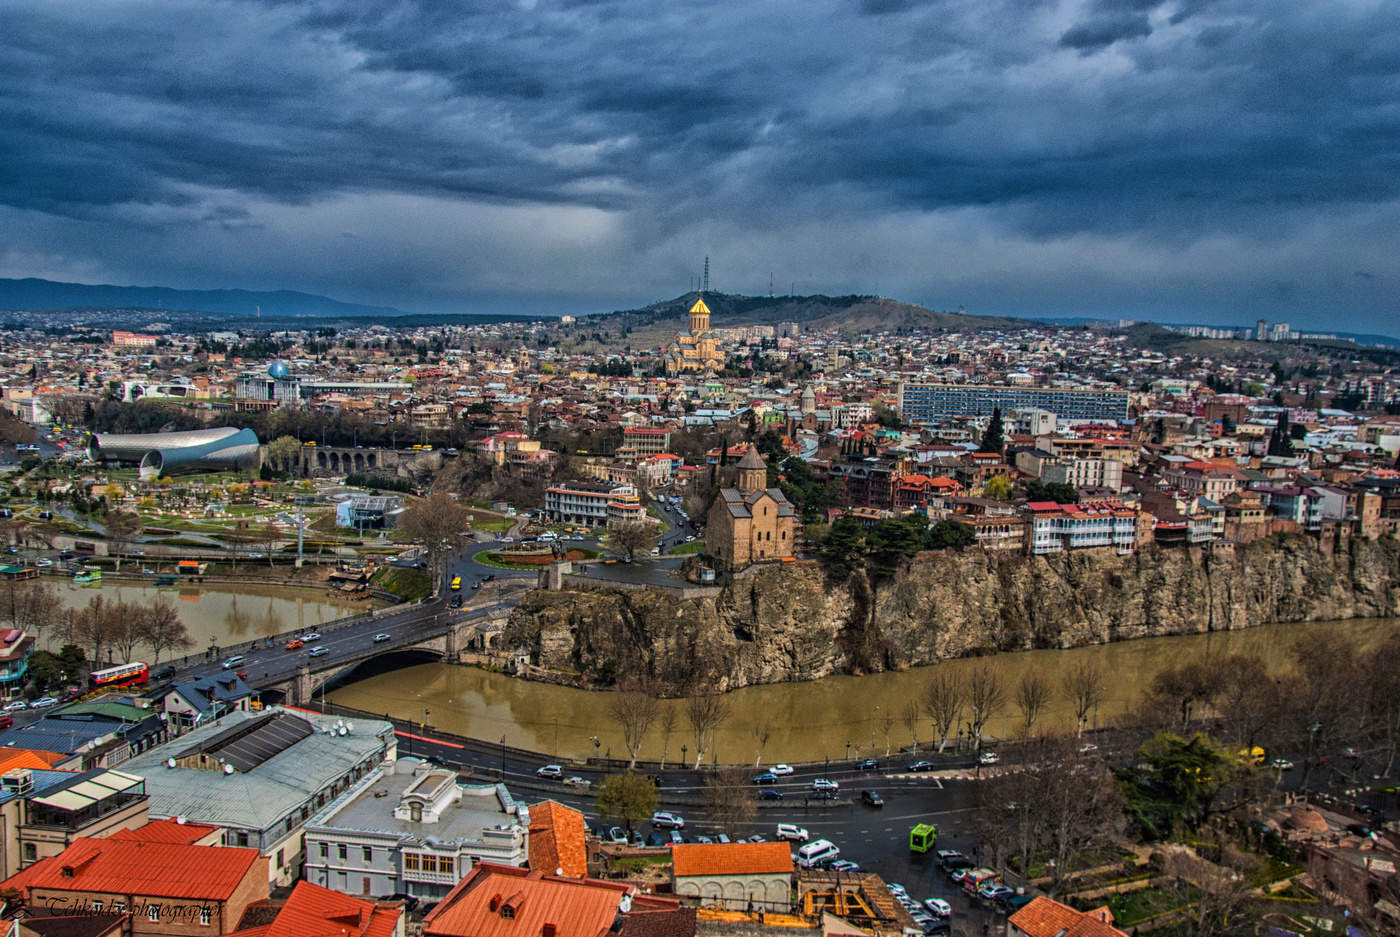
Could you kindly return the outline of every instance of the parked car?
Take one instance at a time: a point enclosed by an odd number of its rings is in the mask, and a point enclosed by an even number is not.
[[[226,670],[235,668],[245,662],[245,658],[241,655],[234,655],[223,660],[221,664],[222,668]]]
[[[608,831],[607,840],[612,843],[626,845],[628,842],[628,838],[625,832],[621,827],[613,826]]]
[[[328,647],[317,645],[319,646],[314,647],[308,651],[308,657],[316,657],[323,656],[329,653]]]
[[[784,795],[781,791],[770,787],[766,787],[760,790],[759,795],[759,800],[782,800]]]
[[[698,844],[713,844],[714,840],[710,837],[705,835],[700,835],[695,838],[695,842]]]
[[[770,771],[757,774],[753,779],[753,784],[764,785],[768,785],[777,783],[779,777]]]
[[[8,712],[12,712],[26,710],[28,707],[28,703],[22,699],[18,699],[6,704],[3,708],[3,711]]]
[[[794,773],[794,769],[790,766],[786,764],[778,764],[771,767],[769,771],[774,774],[780,776],[786,776]]]
[[[999,755],[995,752],[991,751],[984,751],[979,757],[979,764],[984,765],[994,765],[1000,762]]]
[[[810,795],[811,799],[816,800],[836,800],[839,792],[829,789],[814,790]]]
[[[657,811],[652,815],[651,822],[654,827],[665,829],[683,829],[685,825],[684,819],[681,815],[666,811]]]
[[[873,758],[867,758],[857,763],[856,768],[858,770],[876,770],[879,766],[878,760]]]
[[[908,771],[913,772],[926,772],[935,770],[935,766],[932,762],[925,760],[920,760],[913,763],[908,766]]]
[[[1272,760],[1271,767],[1276,770],[1285,771],[1290,770],[1294,767],[1294,763],[1286,759],[1280,758]]]
[[[248,553],[248,559],[260,559],[265,558],[264,554],[260,552],[252,552]]]
[[[563,779],[563,771],[562,766],[555,764],[547,764],[537,769],[536,773],[538,777],[550,779]]]
[[[812,783],[812,789],[815,791],[836,791],[840,789],[838,783],[827,778],[815,778]]]
[[[715,842],[722,844],[727,844],[731,842],[730,838],[724,833],[720,833],[715,836]]]
[[[44,696],[34,700],[29,704],[29,708],[34,709],[48,708],[58,704],[59,700],[51,696]]]
[[[855,861],[839,859],[831,862],[828,866],[829,870],[840,873],[854,873],[859,872],[861,867]]]
[[[37,560],[36,566],[41,567],[51,567],[54,565],[52,560],[48,558],[41,558]]]
[[[158,681],[170,679],[176,675],[176,668],[172,665],[168,665],[153,672],[152,678]]]
[[[868,806],[876,808],[882,808],[884,804],[884,800],[878,792],[871,790],[863,790],[861,794],[862,803]]]
[[[646,845],[652,847],[661,847],[667,840],[658,832],[653,832],[646,837]]]
[[[669,836],[670,844],[673,845],[685,844],[685,837],[676,829],[671,829]]]
[[[767,842],[766,838],[759,834],[755,834],[742,841],[752,843],[758,843]]]
[[[946,900],[939,898],[929,898],[924,900],[924,906],[933,914],[940,917],[946,917],[951,915],[951,905]]]
[[[0,716],[0,730],[7,729],[14,725],[14,717],[5,715],[7,716]]]
[[[376,633],[373,638],[373,643],[382,643],[391,640],[391,635],[388,633]]]
[[[809,838],[808,830],[795,824],[783,823],[779,823],[776,827],[775,838],[780,841],[795,841],[806,842]]]
[[[989,883],[980,886],[977,893],[979,898],[985,902],[992,903],[1005,896],[1015,895],[1015,890],[1001,883]]]

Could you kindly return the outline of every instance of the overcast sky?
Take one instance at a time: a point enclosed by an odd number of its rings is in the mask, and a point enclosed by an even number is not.
[[[184,287],[292,288],[419,311],[589,312],[628,307],[684,293],[709,255],[714,290],[788,292],[869,293],[969,312],[1251,323],[1258,316],[1319,328],[1400,333],[1400,2],[1313,0],[926,0],[447,2],[443,0],[6,0],[0,7],[0,276]]]

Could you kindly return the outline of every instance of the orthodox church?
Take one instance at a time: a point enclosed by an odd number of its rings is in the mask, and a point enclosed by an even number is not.
[[[767,466],[755,447],[750,448],[738,465],[734,488],[722,488],[712,504],[707,519],[706,536],[707,552],[722,570],[738,570],[754,562],[780,560],[793,557],[797,527],[797,516],[793,506],[778,488],[767,488]]]
[[[718,338],[710,327],[710,310],[701,295],[689,310],[690,328],[688,332],[678,333],[674,342],[666,352],[666,373],[673,375],[684,373],[712,374],[724,368],[724,356],[718,347]]]

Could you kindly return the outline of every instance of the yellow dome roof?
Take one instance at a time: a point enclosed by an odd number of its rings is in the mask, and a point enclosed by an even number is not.
[[[704,303],[703,298],[699,298],[695,304],[689,309],[689,314],[703,313],[704,314],[710,314],[710,308]]]

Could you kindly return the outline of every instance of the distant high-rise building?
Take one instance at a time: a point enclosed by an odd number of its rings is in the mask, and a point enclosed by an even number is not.
[[[1016,409],[1037,409],[1049,411],[1061,420],[1093,420],[1116,421],[1126,419],[1128,415],[1129,392],[1125,391],[1055,387],[1014,387],[998,385],[965,385],[907,382],[900,385],[900,412],[905,420],[911,422],[933,422],[940,417],[961,416],[990,416],[995,407],[1007,412]]]
[[[1267,337],[1267,321],[1261,318],[1256,321],[1255,336],[1255,341],[1265,341]]]

